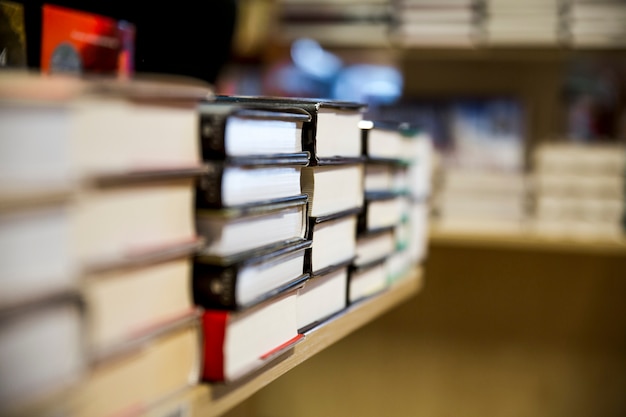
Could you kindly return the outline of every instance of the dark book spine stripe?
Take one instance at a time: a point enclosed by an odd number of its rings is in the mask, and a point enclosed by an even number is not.
[[[193,285],[193,295],[195,304],[199,305],[205,308],[228,309],[235,309],[237,306],[236,293],[236,279],[238,271],[236,267],[228,267],[224,268],[216,267],[210,267],[204,268],[196,265],[194,268]]]
[[[197,183],[196,202],[196,208],[219,208],[223,207],[222,182],[224,170],[223,166],[220,164],[208,164],[207,173],[200,177]]]
[[[312,112],[311,117],[311,121],[307,123],[303,123],[302,130],[302,149],[309,152],[310,156],[310,164],[315,165],[317,160],[316,143],[317,114]]]
[[[224,354],[223,349],[228,318],[228,312],[222,311],[207,311],[203,313],[202,320],[204,339],[203,344],[203,367],[202,378],[206,381],[224,381]]]
[[[367,155],[369,154],[368,145],[368,134],[369,130],[365,129],[361,130],[362,150],[362,155],[366,156]]]
[[[358,214],[357,221],[357,236],[359,235],[367,232],[367,221],[368,205],[368,201],[364,201],[364,206],[360,213]]]
[[[225,141],[226,117],[215,115],[201,115],[200,120],[200,137],[202,156],[204,160],[224,159],[226,156]]]

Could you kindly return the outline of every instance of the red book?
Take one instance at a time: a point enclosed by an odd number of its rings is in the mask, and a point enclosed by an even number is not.
[[[215,382],[232,381],[244,376],[266,364],[269,360],[292,347],[299,341],[303,339],[304,335],[298,333],[297,324],[296,296],[298,290],[292,290],[288,292],[241,311],[223,310],[204,310],[202,318],[202,323],[204,335],[204,356],[202,378],[206,381]]]
[[[133,64],[135,29],[133,24],[94,14],[51,5],[43,5],[42,27],[41,70],[45,73],[64,73],[77,74],[94,73],[125,76],[131,75],[133,71]]]

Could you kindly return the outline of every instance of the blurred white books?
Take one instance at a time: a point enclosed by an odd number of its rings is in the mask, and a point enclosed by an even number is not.
[[[515,0],[487,0],[487,17],[485,25],[486,38],[489,45],[500,46],[510,45],[517,46],[545,46],[556,45],[565,40],[565,22],[563,0],[529,0],[525,1]]]
[[[527,213],[527,182],[524,173],[497,173],[456,169],[449,169],[445,171],[444,185],[438,198],[437,205],[438,215],[435,226],[440,230],[453,231],[469,231],[512,232],[524,230]]]
[[[601,48],[622,47],[626,45],[626,5],[623,1],[617,0],[591,1],[593,0],[571,0],[569,11],[569,29],[571,38],[571,42],[574,47],[593,48]]]
[[[0,192],[4,195],[29,192],[36,193],[52,189],[66,189],[85,179],[138,172],[172,170],[199,166],[198,131],[199,116],[195,106],[199,99],[212,97],[212,91],[204,85],[173,84],[159,81],[126,81],[103,79],[88,80],[59,76],[41,76],[37,74],[7,71],[0,74],[0,141],[2,148],[0,155]]]
[[[618,238],[623,235],[622,222],[625,210],[624,203],[626,160],[626,148],[622,145],[590,145],[567,143],[555,143],[538,146],[533,154],[534,168],[533,176],[534,184],[534,202],[533,231],[547,235],[584,238],[597,237]]]
[[[0,381],[0,414],[4,415],[9,410],[19,410],[25,405],[67,388],[82,377],[87,367],[87,354],[84,343],[82,316],[82,307],[77,297],[65,296],[29,307],[0,315],[0,366],[2,370]]]
[[[481,42],[483,33],[482,23],[484,12],[481,1],[470,0],[446,1],[403,0],[394,2],[393,15],[393,24],[390,36],[394,43],[407,47],[452,47],[463,48],[475,46]]]

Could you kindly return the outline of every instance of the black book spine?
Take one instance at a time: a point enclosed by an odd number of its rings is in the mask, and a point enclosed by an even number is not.
[[[222,181],[224,170],[223,164],[219,163],[207,163],[207,172],[198,179],[196,187],[196,208],[223,208],[222,191]]]
[[[232,266],[222,267],[210,265],[202,265],[197,263],[194,265],[193,278],[193,296],[195,304],[207,309],[216,309],[235,310],[238,306],[236,298],[236,290],[238,270],[237,266]]]
[[[369,206],[368,201],[365,201],[364,204],[363,208],[359,214],[358,213],[357,222],[357,236],[366,232],[367,230],[367,224],[368,204]]]
[[[368,139],[369,129],[361,129],[362,152],[362,155],[366,156],[369,155],[368,143]]]
[[[308,109],[311,115],[311,121],[303,123],[302,130],[302,149],[309,152],[310,156],[310,165],[316,165],[318,160],[317,156],[316,147],[317,113]]]
[[[200,130],[199,128],[201,151],[203,160],[218,160],[226,158],[225,137],[226,122],[228,116],[211,114],[201,114],[200,119]]]

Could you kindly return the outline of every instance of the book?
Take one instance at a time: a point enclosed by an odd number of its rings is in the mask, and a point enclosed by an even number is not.
[[[178,78],[137,76],[132,79],[81,78],[56,76],[42,76],[27,72],[3,71],[0,75],[0,141],[3,151],[0,155],[0,193],[4,196],[13,193],[27,193],[36,194],[56,189],[67,190],[101,177],[149,172],[176,171],[201,168],[198,135],[198,119],[197,102],[212,97],[212,89],[203,83]]]
[[[162,327],[144,338],[127,345],[92,363],[81,381],[76,386],[67,402],[69,406],[68,415],[78,415],[86,417],[105,417],[115,415],[137,415],[173,395],[199,382],[202,359],[202,337],[198,310],[185,318]]]
[[[300,180],[302,167],[308,164],[308,155],[304,153],[289,155],[284,154],[280,157],[239,158],[217,161],[206,161],[207,172],[200,177],[196,189],[196,207],[201,208],[221,208],[242,206],[254,204],[264,204],[280,199],[295,196],[302,194]]]
[[[0,38],[0,68],[27,68],[26,39],[24,12],[23,4],[16,2],[4,0],[0,2],[0,21],[2,21],[2,26]]]
[[[208,309],[217,309],[240,310],[253,306],[281,292],[294,285],[298,285],[310,276],[304,272],[305,250],[311,247],[311,241],[305,240],[282,245],[261,251],[239,261],[224,265],[215,264],[209,259],[200,255],[195,257],[193,271],[193,296],[196,304]]]
[[[368,159],[365,161],[364,188],[365,193],[389,192],[406,193],[411,185],[408,182],[409,168],[406,164],[391,160]]]
[[[361,131],[363,154],[371,159],[383,159],[403,162],[412,162],[414,157],[411,145],[413,138],[417,136],[419,132],[418,127],[408,123],[398,123],[389,121],[377,120],[362,120],[358,125]]]
[[[356,249],[356,239],[358,210],[353,209],[331,215],[320,217],[309,217],[308,237],[312,242],[312,246],[308,250],[305,259],[305,271],[318,275],[329,269],[350,261],[355,257]]]
[[[322,274],[312,276],[298,293],[297,298],[297,317],[298,329],[300,333],[305,333],[322,323],[329,318],[345,309],[347,305],[348,271],[348,263],[329,269]]]
[[[204,364],[202,374],[202,380],[213,382],[231,382],[241,378],[264,365],[273,358],[294,346],[297,342],[303,339],[304,335],[298,333],[297,318],[297,287],[277,295],[253,307],[241,311],[218,310],[204,310],[202,317],[202,323],[204,336],[204,346],[203,350]]]
[[[79,279],[87,274],[104,271],[143,262],[168,253],[195,250],[201,241],[196,233],[193,214],[194,208],[194,180],[191,176],[176,179],[132,181],[129,177],[123,184],[97,186],[36,204],[24,203],[0,209],[0,239],[5,255],[0,266],[0,272],[5,279],[0,298],[0,307],[28,302],[50,294],[75,289],[79,284]],[[37,254],[37,262],[32,262],[32,254]]]
[[[277,202],[261,205],[253,205],[242,208],[224,209],[200,209],[196,211],[196,227],[198,232],[205,240],[205,245],[199,252],[204,256],[211,257],[217,263],[229,263],[239,259],[247,258],[254,251],[285,243],[304,239],[306,231],[307,195],[300,195]]]
[[[348,294],[348,301],[350,304],[355,303],[369,297],[376,295],[385,290],[388,286],[386,259],[381,259],[371,263],[357,267],[353,265],[350,269],[349,275]]]
[[[195,308],[190,288],[192,276],[192,252],[192,250],[149,261],[143,264],[85,276],[81,284],[81,295],[85,304],[86,344],[92,357],[106,357],[108,352],[136,339],[141,338],[159,328],[188,316]]]
[[[125,21],[118,21],[108,17],[45,3],[42,7],[41,48],[41,69],[43,73],[84,74],[106,74],[122,76],[130,76],[134,70],[134,50],[135,28],[132,23]]]
[[[2,369],[2,378],[0,378],[0,411],[1,415],[19,410],[32,403],[70,389],[82,378],[87,366],[88,359],[84,343],[83,306],[77,293],[68,293],[48,298],[32,305],[22,305],[0,314],[0,365]]]
[[[230,96],[218,95],[214,98],[219,102],[250,103],[261,103],[275,106],[279,109],[297,107],[306,111],[311,115],[311,120],[303,124],[302,141],[303,150],[310,153],[310,164],[314,165],[341,161],[347,159],[359,159],[362,154],[362,148],[358,123],[363,117],[363,113],[367,106],[362,103],[325,99],[307,98],[259,96]],[[341,140],[337,140],[340,136]]]
[[[301,178],[302,191],[309,196],[309,206],[308,215],[312,217],[319,217],[329,215],[348,210],[362,208],[364,193],[363,194],[364,167],[362,163],[348,163],[350,164],[327,165],[317,165],[303,168]]]
[[[270,103],[231,103],[211,101],[204,101],[199,105],[200,119],[200,137],[203,160],[218,160],[230,158],[289,155],[303,152],[302,133],[304,123],[310,122],[312,116],[302,108],[294,107],[278,108]]]
[[[392,226],[381,228],[368,231],[366,230],[357,235],[356,250],[356,256],[353,262],[355,266],[359,267],[387,257],[396,250],[396,243],[395,228]]]
[[[399,194],[391,192],[379,192],[375,193],[365,193],[364,209],[359,213],[358,224],[358,231],[374,230],[397,225],[400,221],[402,217],[402,202],[403,196]]]

